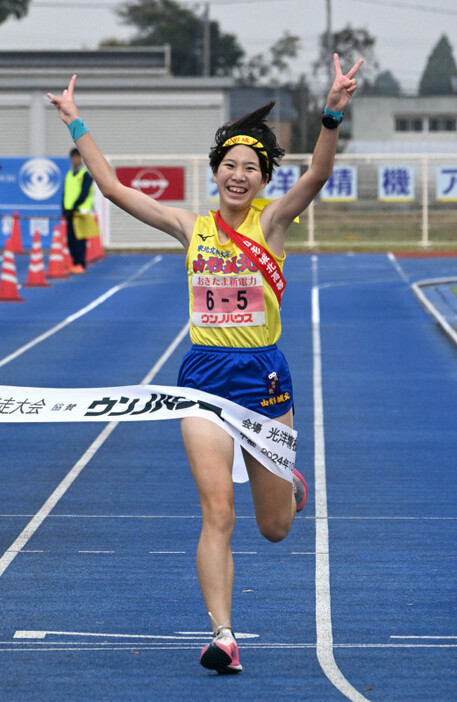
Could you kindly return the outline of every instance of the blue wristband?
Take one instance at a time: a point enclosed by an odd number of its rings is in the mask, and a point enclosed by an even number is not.
[[[331,110],[326,107],[325,107],[324,111],[324,115],[327,115],[337,120],[341,120],[343,116],[343,111],[335,111]]]
[[[74,142],[87,132],[88,132],[88,128],[80,118],[78,118],[68,125],[68,128]]]

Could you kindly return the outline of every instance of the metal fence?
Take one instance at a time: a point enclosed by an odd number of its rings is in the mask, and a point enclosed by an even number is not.
[[[446,155],[398,154],[338,154],[332,176],[318,197],[289,229],[286,246],[289,250],[438,249],[457,250],[457,156]],[[212,182],[207,155],[124,155],[109,157],[111,164],[123,181],[159,199],[165,197],[164,204],[184,208],[202,214],[217,207],[217,190]],[[112,249],[178,249],[181,245],[171,237],[136,220],[98,195],[96,204],[105,247]],[[274,182],[264,197],[281,196],[311,164],[311,154],[287,156],[283,162]],[[1,221],[3,233],[6,237],[11,224],[6,216]],[[34,220],[32,228],[38,226]]]
[[[337,154],[334,174],[321,193],[299,220],[291,225],[287,241],[288,249],[330,249],[441,248],[452,249],[457,247],[457,156],[413,154]],[[184,199],[164,203],[202,213],[215,208],[217,201],[212,190],[207,156],[136,156],[112,156],[110,161],[114,168],[130,166],[146,170],[180,166],[184,171]],[[110,206],[106,245],[111,248],[172,248],[180,246],[169,237],[134,220],[117,208]],[[287,156],[281,166],[299,175],[305,172],[311,161],[311,154]],[[282,188],[290,187],[291,179],[282,178]],[[275,194],[282,195],[280,188]]]

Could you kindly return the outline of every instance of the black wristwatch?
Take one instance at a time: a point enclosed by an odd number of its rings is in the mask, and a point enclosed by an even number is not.
[[[334,112],[326,108],[323,113],[322,122],[323,126],[331,130],[336,129],[341,123],[343,119],[343,112]]]

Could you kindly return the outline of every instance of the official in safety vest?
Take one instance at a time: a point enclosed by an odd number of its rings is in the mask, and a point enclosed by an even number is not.
[[[90,213],[93,209],[94,188],[92,176],[83,164],[79,150],[74,148],[70,151],[71,167],[65,178],[62,207],[67,226],[67,233],[68,245],[73,262],[69,272],[77,274],[85,274],[86,266],[86,238],[78,239],[75,233],[73,217],[75,212]]]

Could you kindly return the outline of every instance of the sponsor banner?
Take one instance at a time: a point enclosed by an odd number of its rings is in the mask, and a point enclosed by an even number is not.
[[[234,454],[239,456],[239,447],[243,448],[276,475],[292,483],[297,443],[297,432],[283,424],[217,396],[194,389],[171,386],[136,385],[119,387],[72,389],[60,389],[28,387],[0,386],[0,423],[73,422],[91,421],[100,422],[135,421],[177,419],[192,416],[208,419],[223,429],[232,436],[238,446]],[[236,482],[243,482],[247,480],[246,468],[235,461],[233,477]]]
[[[415,198],[415,191],[414,170],[412,167],[398,166],[388,166],[378,168],[378,200],[386,202],[392,202],[413,201]]]
[[[156,200],[180,201],[185,199],[185,167],[143,167],[120,167],[116,168],[116,175],[121,183],[142,192]]]
[[[353,166],[335,166],[331,175],[322,189],[320,197],[322,201],[331,202],[349,202],[357,200],[357,168]]]
[[[60,218],[63,188],[65,176],[70,166],[69,158],[34,157],[30,158],[0,158],[0,203],[1,231],[0,246],[3,247],[6,239],[10,236],[13,222],[12,215],[16,211],[20,214],[21,235],[24,248],[31,249],[34,232],[38,230],[44,239],[43,244],[44,248],[49,248],[53,225],[57,224]]]
[[[457,166],[447,166],[445,167],[438,167],[436,170],[436,197],[438,201],[447,202],[457,202]]]

